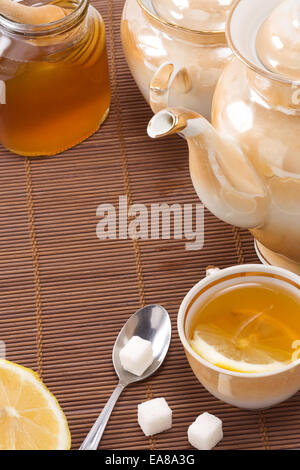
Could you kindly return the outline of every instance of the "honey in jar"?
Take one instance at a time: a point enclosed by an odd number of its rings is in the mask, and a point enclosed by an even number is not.
[[[57,0],[54,4],[64,9],[66,16],[57,22],[40,25],[29,25],[17,23],[0,16],[0,141],[6,148],[15,153],[28,156],[53,155],[72,147],[93,134],[103,122],[108,114],[110,103],[110,90],[104,24],[102,17],[86,0]]]

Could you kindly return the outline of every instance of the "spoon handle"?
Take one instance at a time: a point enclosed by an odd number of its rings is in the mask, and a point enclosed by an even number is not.
[[[78,450],[97,450],[98,446],[110,416],[117,401],[121,393],[125,387],[123,384],[119,383],[106,404],[84,441]]]

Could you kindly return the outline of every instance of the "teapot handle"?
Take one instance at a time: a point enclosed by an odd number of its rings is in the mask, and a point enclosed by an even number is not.
[[[187,93],[192,87],[191,80],[187,69],[171,62],[165,62],[156,71],[150,83],[150,105],[154,113],[156,113],[163,109],[167,108],[169,105],[169,94],[173,83],[179,93]]]

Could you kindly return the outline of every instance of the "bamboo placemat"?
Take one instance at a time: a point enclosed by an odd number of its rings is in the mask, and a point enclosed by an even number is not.
[[[127,318],[141,305],[155,303],[163,304],[172,317],[173,337],[169,354],[159,373],[148,381],[127,389],[117,404],[104,435],[101,446],[105,449],[188,449],[187,427],[201,411],[210,411],[224,420],[224,438],[218,449],[263,449],[294,448],[300,446],[300,394],[276,408],[260,413],[238,410],[215,399],[198,383],[188,365],[176,332],[176,318],[179,305],[186,292],[204,275],[205,267],[211,264],[222,267],[245,262],[258,262],[250,235],[226,225],[206,211],[205,218],[205,245],[202,251],[186,251],[182,240],[134,242],[130,240],[100,241],[96,236],[96,207],[103,202],[117,205],[119,195],[127,195],[129,202],[148,204],[152,202],[199,203],[190,181],[185,143],[178,136],[156,142],[147,138],[145,129],[151,114],[128,71],[122,52],[119,31],[123,0],[99,0],[94,3],[103,14],[107,25],[113,96],[112,108],[108,120],[99,132],[82,144],[60,156],[48,158],[25,159],[10,154],[2,148],[0,154],[0,219],[1,339],[6,342],[8,358],[38,371],[47,385],[57,397],[67,415],[71,430],[74,449],[78,447],[117,383],[111,361],[111,353],[116,335]],[[165,396],[173,410],[174,422],[172,430],[149,439],[143,435],[137,424],[137,404],[149,397]]]

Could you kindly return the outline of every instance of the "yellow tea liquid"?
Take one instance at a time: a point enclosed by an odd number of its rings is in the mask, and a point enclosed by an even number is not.
[[[208,301],[199,307],[192,320],[190,331],[190,343],[195,352],[213,364],[222,368],[239,372],[257,373],[279,369],[300,357],[300,300],[287,289],[269,284],[255,283],[246,283],[225,288],[214,293]]]
[[[0,75],[2,96],[0,107],[0,140],[3,145],[14,153],[31,156],[38,155],[50,155],[58,153],[77,144],[95,132],[108,114],[110,102],[110,89],[105,37],[104,23],[96,10],[90,7],[86,26],[78,26],[83,32],[78,39],[74,33],[68,32],[60,39],[55,37],[12,42],[0,60]],[[55,4],[67,8],[71,2],[56,1]],[[70,34],[74,34],[74,45],[70,39]],[[30,55],[30,60],[26,60],[26,55]]]

